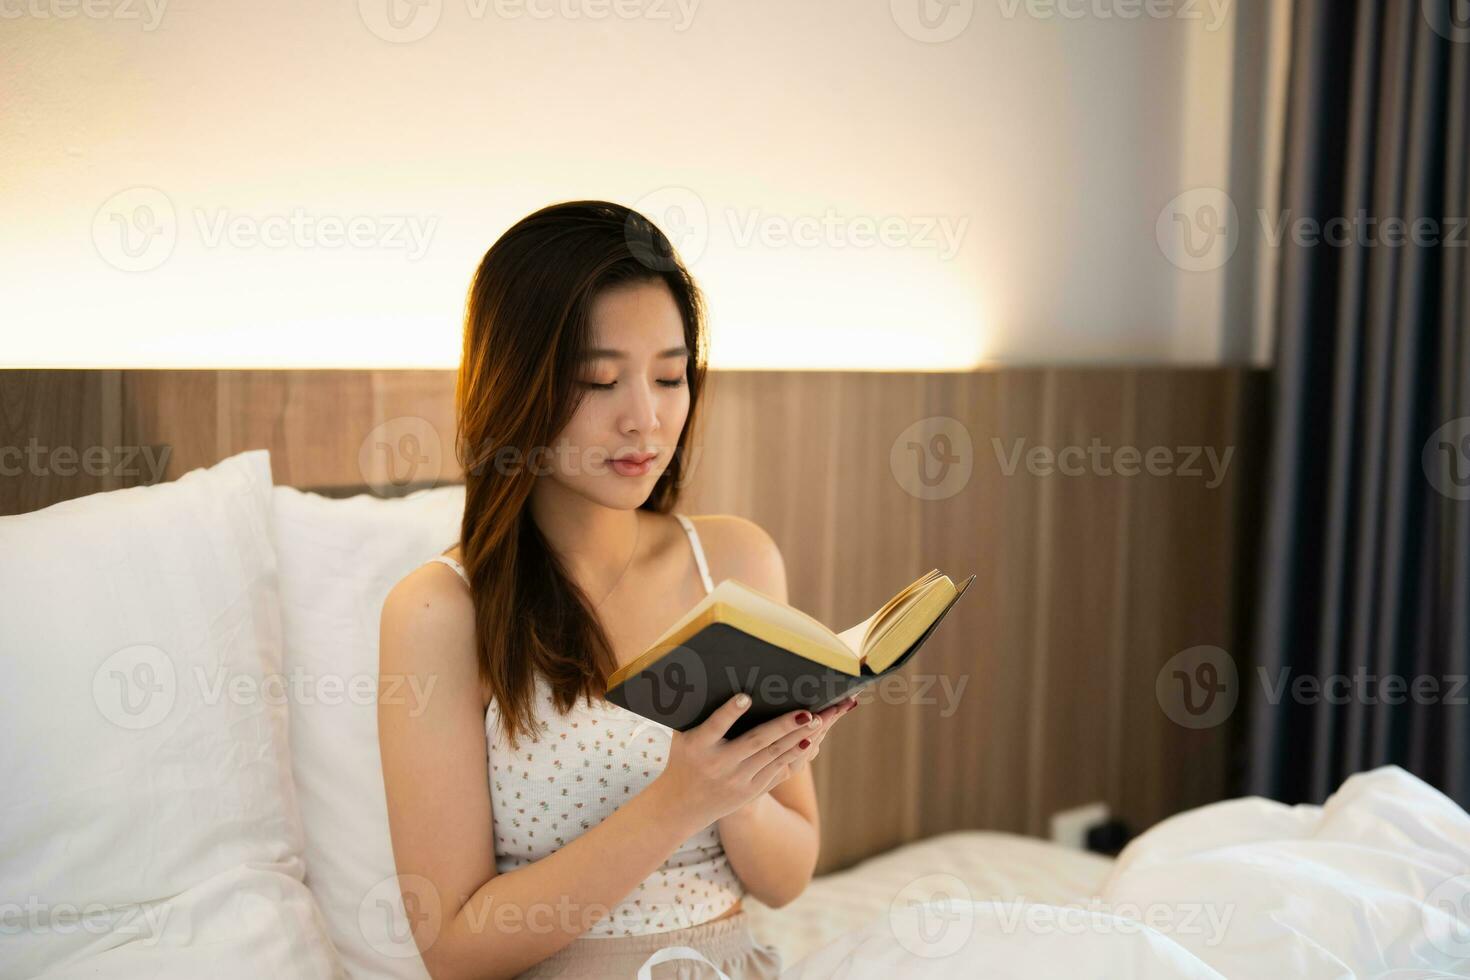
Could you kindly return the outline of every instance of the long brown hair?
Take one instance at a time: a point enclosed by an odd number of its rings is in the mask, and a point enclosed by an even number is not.
[[[597,293],[609,287],[660,280],[667,284],[681,313],[688,358],[689,414],[668,467],[640,509],[666,514],[675,507],[683,483],[707,362],[704,298],[665,235],[649,219],[626,207],[603,201],[572,201],[549,206],[520,219],[489,248],[475,272],[467,297],[462,358],[456,385],[456,454],[465,475],[466,500],[459,542],[473,597],[480,677],[499,708],[502,728],[514,747],[520,734],[533,735],[535,673],[546,677],[557,709],[566,713],[579,698],[602,698],[616,659],[587,595],[574,583],[531,517],[528,498],[554,439],[570,421],[586,391],[578,385],[578,359],[591,344],[590,310]]]

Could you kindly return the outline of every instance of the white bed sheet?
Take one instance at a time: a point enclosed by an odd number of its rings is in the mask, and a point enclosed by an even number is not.
[[[777,946],[788,966],[852,930],[909,903],[944,899],[982,901],[1026,901],[1054,905],[1076,903],[1098,893],[1113,865],[1112,859],[1028,837],[998,832],[956,831],[909,843],[870,858],[850,868],[816,877],[798,899],[779,909],[771,909],[748,895],[742,902],[750,917],[752,932],[759,941]]]
[[[1290,806],[1253,797],[1226,801],[1176,815],[1133,840],[1089,894],[1038,901],[1045,877],[1032,879],[1027,896],[982,894],[982,887],[925,900],[926,885],[911,901],[893,903],[887,914],[871,915],[874,901],[893,894],[894,877],[920,876],[945,858],[974,859],[973,850],[939,847],[916,863],[908,847],[876,860],[894,862],[884,882],[868,866],[829,879],[807,901],[822,903],[826,911],[790,905],[762,919],[763,935],[802,958],[783,967],[782,980],[1033,980],[1038,977],[1220,980],[1239,977],[1290,977],[1294,980],[1340,980],[1347,977],[1470,978],[1470,815],[1438,791],[1396,766],[1351,776],[1322,806]],[[813,950],[835,920],[837,908],[866,916],[866,921]],[[804,923],[823,930],[820,935],[800,935]],[[1074,886],[1093,885],[1076,876]]]

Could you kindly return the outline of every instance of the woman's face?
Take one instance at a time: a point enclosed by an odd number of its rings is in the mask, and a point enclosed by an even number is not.
[[[594,300],[591,311],[591,348],[577,378],[584,392],[582,403],[554,445],[548,477],[583,496],[610,507],[632,510],[644,502],[669,464],[690,409],[683,321],[671,292],[661,280],[606,288]],[[655,454],[644,466],[613,462],[624,456]]]

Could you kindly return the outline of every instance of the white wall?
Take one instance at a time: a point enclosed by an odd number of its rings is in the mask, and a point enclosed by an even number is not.
[[[457,361],[464,290],[478,257],[513,220],[553,200],[599,196],[641,207],[664,224],[692,214],[686,250],[711,299],[715,367],[967,368],[979,362],[1218,362],[1243,350],[1221,323],[1224,268],[1190,273],[1170,260],[1156,233],[1166,204],[1191,188],[1228,186],[1233,20],[1227,0],[1180,0],[1170,16],[1124,18],[1144,6],[1169,10],[1169,0],[975,0],[922,0],[954,37],[943,41],[916,19],[915,0],[458,0],[394,0],[408,28],[390,26],[384,0],[85,0],[0,0],[0,332],[0,364],[11,366],[451,366]],[[753,218],[777,232],[820,227],[830,214],[833,238],[810,245],[739,237]],[[323,244],[320,221],[360,222],[361,244]],[[887,219],[893,244],[864,244],[853,223]],[[222,219],[235,237],[211,238]]]

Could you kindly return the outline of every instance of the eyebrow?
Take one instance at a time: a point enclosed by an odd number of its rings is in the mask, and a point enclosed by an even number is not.
[[[604,348],[594,348],[589,350],[583,355],[582,360],[607,359],[622,360],[629,356],[627,352],[619,350]],[[658,352],[655,357],[660,359],[687,356],[689,352],[687,346],[681,345]]]

